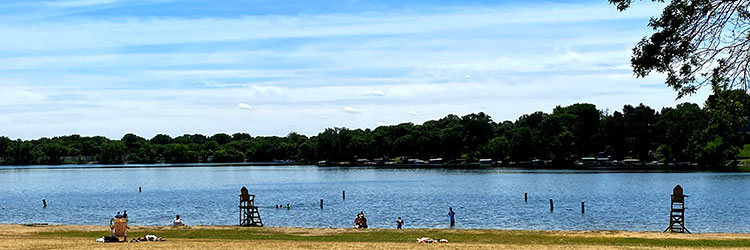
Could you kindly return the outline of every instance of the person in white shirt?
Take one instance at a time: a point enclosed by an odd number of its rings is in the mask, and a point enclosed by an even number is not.
[[[176,215],[176,217],[173,221],[173,226],[177,227],[180,226],[185,226],[185,225],[182,220],[181,221],[180,215]]]

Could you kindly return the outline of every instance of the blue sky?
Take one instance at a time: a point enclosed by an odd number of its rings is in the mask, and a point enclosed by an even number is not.
[[[0,1],[0,135],[27,139],[71,134],[96,135],[118,138],[129,131],[148,138],[160,132],[175,136],[187,133],[247,132],[253,135],[285,135],[292,131],[313,135],[327,127],[371,128],[381,125],[409,122],[419,123],[451,114],[486,112],[496,121],[514,120],[520,115],[537,111],[550,112],[555,106],[583,102],[595,103],[600,109],[619,110],[623,104],[645,103],[657,109],[686,101],[702,103],[707,91],[676,101],[674,92],[663,84],[663,76],[656,74],[644,79],[634,79],[629,64],[631,49],[640,38],[651,33],[646,26],[649,17],[659,14],[663,5],[641,2],[622,14],[605,1],[362,1],[311,1],[89,0],[17,1]]]

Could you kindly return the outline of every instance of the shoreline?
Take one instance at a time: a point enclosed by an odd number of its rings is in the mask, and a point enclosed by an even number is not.
[[[380,169],[493,169],[524,170],[528,171],[541,170],[594,171],[632,172],[636,173],[641,172],[711,172],[734,173],[745,173],[750,172],[750,166],[733,166],[733,169],[726,169],[722,170],[712,169],[702,169],[696,166],[666,165],[650,165],[646,164],[627,166],[580,166],[574,165],[563,167],[544,165],[537,166],[531,165],[490,165],[470,164],[424,164],[366,165],[357,164],[347,165],[318,165],[311,163],[285,162],[235,162],[233,163],[159,163],[145,164],[137,163],[115,164],[70,164],[48,165],[0,165],[0,170],[37,169],[130,169],[153,168],[179,168],[202,167],[247,167],[268,166],[273,167],[296,166],[308,166],[322,168],[357,168]]]
[[[653,232],[618,231],[554,231],[479,229],[395,229],[311,228],[281,227],[197,226],[174,228],[166,226],[131,226],[129,239],[151,234],[166,238],[166,242],[153,242],[123,243],[139,249],[164,249],[187,248],[225,249],[269,248],[304,249],[367,249],[371,248],[384,249],[422,249],[428,245],[436,247],[448,247],[452,249],[550,249],[612,249],[631,248],[644,249],[669,247],[673,248],[694,249],[722,247],[735,248],[750,248],[750,233],[707,233],[685,234]],[[106,243],[97,243],[93,240],[108,234],[108,225],[40,225],[0,224],[0,249],[109,249],[114,245]],[[418,244],[413,242],[420,237],[426,237],[447,239],[449,243]]]

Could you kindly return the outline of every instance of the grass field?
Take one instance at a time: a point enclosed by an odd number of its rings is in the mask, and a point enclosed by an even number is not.
[[[750,144],[745,144],[743,148],[738,155],[738,158],[742,158],[746,159],[750,158]]]
[[[374,229],[363,230],[347,229],[268,228],[210,227],[173,228],[165,227],[132,227],[130,238],[152,234],[166,238],[167,242],[110,243],[97,243],[93,240],[108,234],[107,228],[100,226],[44,226],[0,225],[0,249],[106,249],[117,248],[140,249],[421,249],[425,248],[434,249],[638,249],[667,248],[690,249],[713,248],[750,248],[750,234],[666,234],[654,232],[593,231],[579,232],[547,231],[476,230],[432,229],[410,229],[406,230]],[[419,244],[414,242],[417,238],[423,236],[448,239],[450,243],[432,244]]]

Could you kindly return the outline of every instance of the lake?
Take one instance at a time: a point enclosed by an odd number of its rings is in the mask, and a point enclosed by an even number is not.
[[[671,190],[676,184],[682,185],[686,194],[686,227],[693,232],[750,232],[750,218],[746,215],[750,209],[750,173],[712,173],[704,172],[684,173],[506,169],[502,168],[472,169],[391,169],[359,167],[275,166],[143,166],[136,168],[108,168],[72,165],[68,166],[0,167],[0,223],[34,223],[106,225],[117,211],[127,210],[132,225],[169,225],[175,214],[180,214],[187,225],[237,225],[239,194],[242,186],[246,186],[255,197],[264,225],[274,227],[351,227],[357,213],[364,210],[371,228],[395,228],[396,217],[403,217],[406,228],[448,228],[448,207],[456,210],[456,228],[529,229],[552,230],[611,230],[662,231],[668,226]],[[291,209],[276,209],[275,204],[291,204]],[[580,211],[580,201],[585,201],[585,214]],[[550,212],[549,199],[554,199],[554,211]],[[48,207],[42,208],[42,197],[47,200]],[[319,205],[321,197],[325,200],[323,210]],[[346,190],[346,199],[342,200],[342,190]],[[524,193],[528,193],[528,201],[524,203]]]

